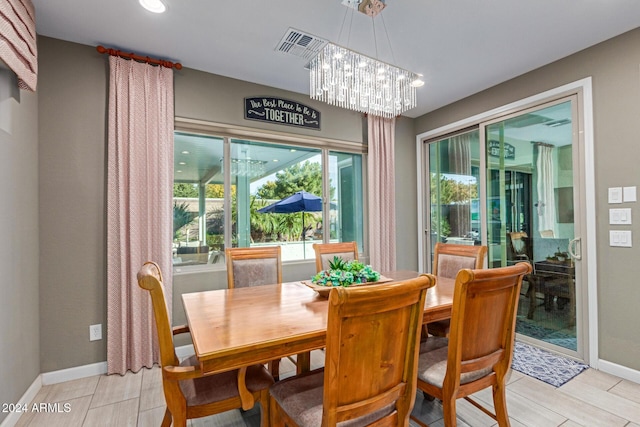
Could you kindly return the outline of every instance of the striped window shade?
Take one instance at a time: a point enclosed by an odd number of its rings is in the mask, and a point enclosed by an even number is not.
[[[35,10],[31,0],[1,0],[0,5],[0,59],[18,76],[18,84],[21,89],[35,91],[37,84],[37,53],[35,19]]]

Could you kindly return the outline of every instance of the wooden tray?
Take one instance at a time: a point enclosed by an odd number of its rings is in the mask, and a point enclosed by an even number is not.
[[[324,286],[313,284],[310,280],[306,281],[305,279],[302,283],[317,292],[321,296],[328,297],[331,290],[334,286]],[[375,282],[370,282],[355,284],[349,285],[351,286],[346,287],[347,289],[362,286],[372,285],[384,283],[393,281],[393,279],[386,277],[381,275],[379,280]]]

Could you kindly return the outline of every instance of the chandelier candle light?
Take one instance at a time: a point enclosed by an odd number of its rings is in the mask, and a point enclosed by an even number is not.
[[[418,74],[396,67],[334,44],[328,43],[324,48],[310,63],[310,97],[336,106],[387,118],[395,117],[416,106],[416,88],[424,84]]]

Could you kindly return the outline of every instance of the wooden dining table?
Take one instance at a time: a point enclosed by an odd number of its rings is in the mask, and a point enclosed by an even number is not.
[[[308,355],[311,350],[325,348],[328,311],[328,301],[301,281],[279,284],[240,288],[216,290],[183,294],[182,299],[196,355],[203,371],[213,373],[231,370],[296,354],[306,359],[300,364],[308,369]],[[436,277],[436,285],[427,291],[423,323],[450,318],[453,298],[454,279]],[[420,273],[409,271],[383,272],[384,276],[395,281],[399,281],[417,277]]]

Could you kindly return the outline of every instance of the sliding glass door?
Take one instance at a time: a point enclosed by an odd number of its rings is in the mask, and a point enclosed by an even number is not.
[[[578,351],[576,290],[580,288],[576,280],[574,254],[569,243],[575,243],[576,231],[574,215],[574,192],[579,183],[574,177],[573,157],[574,145],[573,112],[571,98],[522,112],[481,125],[486,149],[486,206],[489,213],[487,232],[489,267],[500,267],[523,261],[530,262],[534,270],[523,284],[516,329],[521,336],[541,341],[551,346],[560,347],[570,353]]]
[[[578,357],[582,354],[580,335],[581,290],[579,269],[580,259],[580,222],[573,207],[579,202],[580,186],[576,164],[578,144],[576,97],[568,97],[478,124],[477,129],[426,142],[428,188],[428,243],[426,265],[430,266],[433,246],[437,241],[461,244],[484,244],[488,246],[487,265],[491,269],[520,262],[530,262],[534,270],[523,284],[517,321],[517,332],[523,341],[536,341],[541,345]]]

